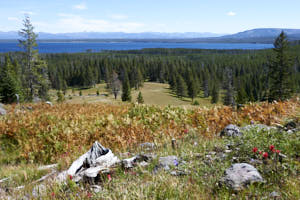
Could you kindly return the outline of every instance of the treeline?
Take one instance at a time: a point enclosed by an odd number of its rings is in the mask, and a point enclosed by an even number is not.
[[[207,50],[185,49],[152,49],[121,51],[107,51],[100,53],[53,54],[41,54],[40,56],[47,64],[47,71],[51,87],[60,90],[65,90],[70,87],[92,87],[96,84],[105,82],[116,98],[123,85],[129,90],[133,88],[137,89],[142,86],[144,81],[158,82],[163,83],[169,83],[171,90],[179,97],[189,97],[193,99],[200,96],[205,97],[212,96],[212,103],[216,103],[220,100],[219,95],[222,94],[224,104],[229,105],[237,103],[245,103],[251,101],[261,101],[269,99],[280,99],[278,96],[284,94],[273,94],[271,90],[275,89],[284,83],[284,87],[288,87],[290,95],[294,92],[300,92],[300,46],[293,46],[289,47],[285,42],[284,51],[282,55],[286,65],[284,73],[276,74],[283,71],[281,67],[277,68],[273,65],[280,65],[280,53],[273,50]],[[20,53],[11,53],[6,55],[11,62],[17,65],[20,59]],[[279,77],[284,74],[285,80],[288,75],[288,84],[283,80],[279,83],[275,83],[276,75]],[[5,64],[4,54],[2,54],[0,61],[2,68]],[[130,99],[130,95],[125,95],[124,99]],[[269,72],[273,71],[273,76]],[[277,98],[271,96],[277,95]],[[289,98],[288,94],[285,98]]]

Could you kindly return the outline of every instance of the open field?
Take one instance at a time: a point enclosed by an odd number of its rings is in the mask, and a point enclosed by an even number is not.
[[[191,106],[191,98],[185,98],[181,99],[177,97],[171,91],[168,84],[157,83],[151,82],[145,82],[143,87],[139,90],[131,90],[132,98],[132,102],[136,102],[136,100],[140,90],[142,94],[145,102],[145,104],[151,105],[168,106],[166,105],[179,106]],[[121,91],[116,101],[113,96],[113,95],[108,92],[106,88],[106,84],[97,84],[96,87],[88,89],[82,89],[82,96],[79,96],[79,88],[73,91],[69,89],[66,93],[66,102],[71,103],[100,103],[117,104],[117,105],[121,103]],[[201,106],[207,106],[211,107],[210,98],[201,98],[199,97],[194,99],[197,100]],[[52,90],[51,94],[53,99],[56,99],[56,92]],[[100,94],[98,97],[96,94],[97,90],[99,90]],[[71,97],[72,99],[68,98]]]

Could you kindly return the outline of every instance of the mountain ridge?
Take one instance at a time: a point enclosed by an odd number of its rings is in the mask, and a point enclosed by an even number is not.
[[[154,32],[131,33],[117,32],[85,32],[63,33],[56,33],[56,34],[44,32],[39,32],[38,35],[39,35],[38,40],[57,41],[74,41],[83,40],[92,42],[99,41],[124,41],[167,42],[173,42],[210,43],[273,43],[275,38],[283,31],[287,34],[289,40],[292,41],[296,40],[300,40],[300,29],[269,28],[258,28],[240,32],[233,34],[220,34],[205,32],[200,33],[194,32],[188,32],[182,33],[176,32],[172,33]],[[0,30],[0,40],[15,40],[19,38],[17,31],[1,32]]]

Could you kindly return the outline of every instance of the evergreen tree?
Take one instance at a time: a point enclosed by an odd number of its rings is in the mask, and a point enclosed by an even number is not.
[[[243,104],[247,102],[247,93],[245,91],[244,87],[239,86],[241,87],[238,88],[236,102],[239,104]]]
[[[176,91],[177,96],[181,98],[187,96],[187,86],[182,76],[180,75],[178,75],[177,80],[177,93]]]
[[[269,66],[270,89],[269,90],[269,101],[278,100],[285,100],[291,97],[293,93],[291,78],[291,68],[293,63],[292,62],[291,56],[289,54],[288,49],[289,47],[287,37],[283,31],[275,40],[273,52],[274,52],[275,56],[272,60]]]
[[[30,20],[29,16],[26,16],[23,22],[24,28],[19,31],[19,35],[23,38],[23,40],[19,40],[19,44],[24,50],[25,59],[24,60],[25,63],[24,68],[24,85],[27,91],[28,88],[27,97],[31,101],[36,94],[36,90],[42,98],[47,98],[47,93],[49,88],[48,83],[47,64],[39,58],[38,52],[35,48],[37,47],[36,39],[38,35],[33,32],[34,28]]]
[[[3,68],[2,68],[0,72],[0,91],[1,101],[5,103],[11,103],[16,101],[16,94],[20,95],[21,91],[20,86],[15,73],[13,70],[14,67],[11,62],[9,57],[7,55],[6,57],[5,64]]]
[[[203,86],[204,96],[205,98],[209,97],[209,86],[207,78],[205,78],[203,82]]]
[[[190,73],[189,72],[188,83],[188,95],[191,99],[192,97],[192,103],[194,99],[197,96],[198,92],[198,88],[197,81],[194,79],[192,74]]]
[[[127,72],[125,70],[124,75],[122,86],[122,101],[131,101],[131,91],[130,84]]]
[[[234,96],[233,79],[232,69],[228,69],[228,67],[225,72],[225,84],[224,82],[225,88],[225,92],[223,100],[223,104],[229,106],[234,106],[235,104]]]
[[[218,103],[219,99],[219,88],[217,83],[216,82],[213,86],[212,91],[212,96],[211,103],[214,104]]]
[[[137,102],[140,104],[143,104],[144,102],[144,100],[141,92],[140,91],[137,98]]]

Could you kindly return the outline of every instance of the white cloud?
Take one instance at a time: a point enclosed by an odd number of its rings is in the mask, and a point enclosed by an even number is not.
[[[237,14],[235,12],[231,11],[226,14],[229,16],[235,16]]]
[[[8,17],[7,19],[10,21],[19,21],[21,20],[16,17]]]
[[[35,15],[37,14],[31,11],[20,11],[21,14],[28,15]]]
[[[85,31],[92,32],[139,32],[143,27],[144,29],[145,25],[141,23],[129,21],[115,21],[111,20],[95,19],[85,18],[79,15],[69,14],[64,13],[60,13],[57,15],[61,18],[55,23],[47,26],[39,27],[42,29],[46,31],[53,32],[81,32]]]
[[[73,6],[73,9],[82,10],[86,10],[87,8],[86,4],[84,2]]]
[[[113,14],[109,16],[111,19],[117,20],[121,20],[128,19],[128,16],[120,14]]]

